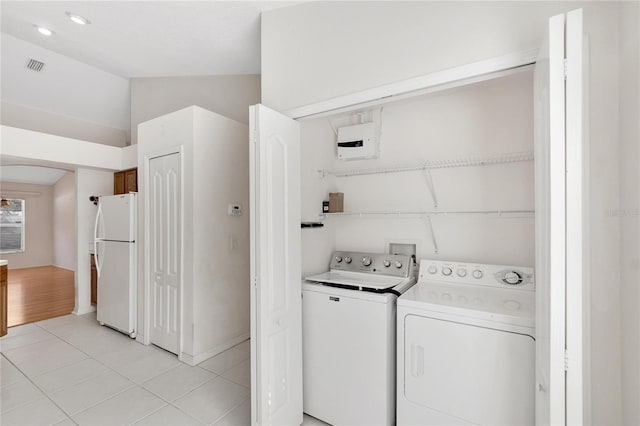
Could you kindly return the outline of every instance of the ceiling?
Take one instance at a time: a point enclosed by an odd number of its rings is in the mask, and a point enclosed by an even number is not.
[[[59,169],[45,167],[16,165],[14,166],[7,166],[3,165],[0,169],[0,181],[5,182],[23,183],[45,185],[53,185],[68,171]]]
[[[254,74],[260,74],[260,12],[294,4],[301,1],[68,1],[3,1],[0,6],[1,14],[0,27],[3,32],[124,78],[167,76]],[[77,25],[68,19],[66,12],[78,14],[92,22],[86,26]],[[33,28],[36,24],[53,30],[55,34],[49,38],[41,35]]]

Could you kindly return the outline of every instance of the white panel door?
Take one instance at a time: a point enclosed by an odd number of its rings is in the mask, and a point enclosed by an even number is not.
[[[255,105],[250,108],[250,191],[251,213],[251,329],[252,425],[298,425],[302,423],[302,377],[300,225],[300,128],[297,122],[262,105]]]
[[[582,339],[583,332],[582,225],[583,200],[582,185],[582,74],[583,64],[582,55],[583,43],[582,12],[580,10],[550,18],[548,32],[537,59],[534,85],[535,113],[536,178],[536,379],[536,423],[540,425],[555,424],[583,424]]]
[[[149,164],[149,187],[148,191],[150,212],[148,212],[150,236],[150,256],[149,261],[151,313],[150,342],[174,353],[178,354],[180,286],[180,263],[181,257],[180,234],[181,173],[180,166],[180,154],[176,153],[150,159]]]

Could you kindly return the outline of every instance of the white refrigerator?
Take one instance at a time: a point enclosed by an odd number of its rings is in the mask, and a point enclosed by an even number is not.
[[[137,193],[99,197],[98,210],[95,222],[94,243],[95,261],[98,274],[97,297],[97,319],[101,325],[106,325],[122,332],[134,338],[136,334],[137,248],[136,240],[137,230]]]

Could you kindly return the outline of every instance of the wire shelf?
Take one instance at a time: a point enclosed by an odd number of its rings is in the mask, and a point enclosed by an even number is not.
[[[378,217],[383,218],[421,218],[437,216],[470,215],[485,215],[499,217],[518,218],[516,217],[529,218],[533,218],[535,214],[535,210],[521,209],[506,209],[504,210],[466,210],[444,211],[439,210],[417,211],[379,211],[357,212],[324,213],[320,214],[320,218],[337,217],[351,217],[374,218]]]
[[[480,166],[518,162],[531,161],[535,158],[533,151],[525,151],[523,152],[517,152],[505,153],[488,157],[471,157],[454,159],[434,160],[429,161],[416,165],[412,165],[381,168],[376,168],[353,170],[318,170],[322,176],[331,175],[338,177],[358,176],[362,175],[383,174],[407,172],[415,171],[448,168],[463,167]]]

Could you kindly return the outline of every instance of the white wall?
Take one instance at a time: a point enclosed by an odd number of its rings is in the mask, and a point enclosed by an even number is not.
[[[59,267],[75,271],[77,258],[75,215],[76,201],[76,190],[75,177],[73,172],[66,172],[53,186],[53,265]]]
[[[9,261],[9,268],[14,269],[50,265],[53,261],[53,231],[52,208],[52,196],[53,188],[49,185],[41,185],[6,182],[0,183],[2,195],[7,197],[25,200],[25,251],[21,253],[1,253],[0,257]]]
[[[538,47],[542,41],[548,17],[580,6],[586,3],[574,2],[494,2],[480,1],[444,2],[344,1],[340,2],[310,2],[266,12],[262,16],[262,103],[282,111],[370,88],[480,60]]]
[[[94,233],[94,222],[98,207],[88,200],[91,195],[113,195],[113,172],[78,168],[75,172],[76,210],[76,232],[77,262],[75,278],[75,307],[73,313],[80,315],[95,310],[90,301],[91,281],[89,244],[93,243]]]
[[[198,107],[190,107],[157,118],[139,125],[138,155],[140,205],[144,206],[146,191],[144,179],[146,172],[144,156],[182,146],[183,228],[183,265],[182,276],[183,294],[182,337],[183,345],[181,359],[190,363],[199,362],[248,337],[249,331],[249,280],[247,262],[249,255],[248,190],[248,129],[246,125]],[[244,215],[240,218],[227,216],[227,206],[231,203],[240,203],[244,208]],[[143,304],[139,303],[139,328],[143,331]],[[140,253],[141,274],[145,273],[145,255]],[[140,223],[144,222],[144,210],[140,208]],[[144,289],[139,289],[139,300],[143,301]],[[139,240],[144,247],[144,234],[139,234]],[[144,276],[140,276],[140,285],[144,284]]]
[[[302,220],[316,220],[328,192],[343,191],[345,211],[422,211],[435,209],[422,171],[341,178],[319,176],[317,169],[360,169],[420,164],[432,160],[480,157],[503,153],[533,150],[532,73],[528,71],[492,81],[385,105],[382,118],[381,156],[378,160],[340,161],[336,159],[335,136],[327,120],[321,119],[302,122]],[[433,217],[433,222],[439,253],[435,253],[427,222],[421,218],[404,219],[390,218],[330,217],[324,221],[325,228],[303,230],[303,275],[324,271],[332,249],[387,252],[389,242],[412,242],[418,245],[418,259],[426,258],[526,266],[534,266],[533,216],[522,218],[499,218],[479,215],[469,216],[453,216]],[[439,204],[438,210],[493,210],[506,209],[533,210],[533,161],[499,165],[433,170],[432,174]],[[330,118],[337,127],[349,124],[349,115]]]
[[[622,309],[622,393],[623,423],[627,425],[640,425],[640,312],[638,308],[640,301],[640,122],[640,2],[626,2],[621,5],[619,33],[620,47],[620,136],[621,143],[620,160],[620,209],[616,212],[620,215],[622,243],[621,247]]]
[[[3,103],[24,107],[27,109],[10,109],[13,123],[2,123],[12,125],[32,123],[39,127],[31,130],[43,131],[70,137],[80,137],[75,131],[86,132],[92,124],[127,132],[130,126],[130,102],[129,81],[124,78],[111,74],[6,34],[2,32],[1,45],[2,49],[1,82],[2,89],[1,98]],[[28,117],[20,117],[20,111],[28,115],[29,109],[38,110],[90,123],[72,127],[73,120],[66,120],[66,124],[70,125],[69,133],[50,119],[45,122],[34,121]],[[39,60],[46,64],[41,72],[35,72],[26,68],[26,63],[31,58]],[[103,137],[102,131],[96,131],[97,138]],[[94,140],[89,137],[81,139]]]
[[[194,355],[205,353],[219,345],[238,339],[248,338],[250,314],[249,310],[250,294],[248,261],[249,256],[249,137],[247,125],[199,108],[194,108],[193,209],[193,226],[194,312],[195,335],[194,340]],[[228,216],[228,204],[241,204],[244,214],[239,217]]]
[[[209,110],[243,123],[248,123],[248,107],[260,102],[260,75],[219,75],[217,76],[178,77],[136,78],[131,80],[131,140],[133,144],[137,143],[137,125],[143,122],[178,110],[193,105]]]

